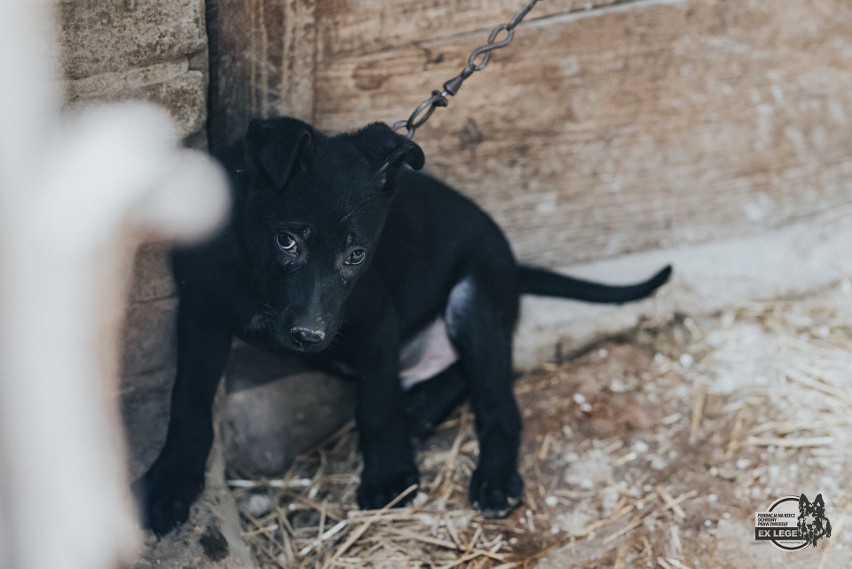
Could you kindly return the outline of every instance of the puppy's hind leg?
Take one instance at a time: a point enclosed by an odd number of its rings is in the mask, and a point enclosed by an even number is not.
[[[520,502],[523,483],[518,471],[518,455],[521,427],[521,417],[512,389],[511,335],[517,313],[517,295],[512,282],[497,282],[491,279],[468,276],[459,282],[451,292],[446,317],[450,336],[460,352],[462,369],[469,382],[480,450],[479,461],[470,483],[470,502],[487,517],[504,517]]]
[[[455,363],[431,379],[417,384],[403,394],[403,400],[409,424],[409,433],[416,438],[422,438],[430,432],[452,412],[469,395],[469,382],[465,376],[460,363]]]

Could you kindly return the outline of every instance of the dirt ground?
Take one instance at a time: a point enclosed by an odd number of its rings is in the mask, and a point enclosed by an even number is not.
[[[515,388],[525,419],[521,466],[526,482],[524,504],[505,520],[485,520],[469,508],[465,490],[478,453],[470,411],[464,408],[421,445],[420,459],[422,486],[414,507],[375,512],[357,511],[354,498],[359,464],[353,427],[347,427],[325,445],[302,456],[282,480],[231,482],[242,511],[245,535],[260,567],[396,567],[687,568],[760,568],[778,564],[793,568],[852,567],[852,534],[843,530],[852,506],[848,482],[852,430],[852,285],[843,282],[801,299],[747,304],[706,319],[680,316],[663,329],[641,327],[622,338],[604,343],[563,363],[520,378]],[[811,499],[821,492],[834,533],[816,546],[789,553],[754,539],[754,515],[779,498],[804,493]]]

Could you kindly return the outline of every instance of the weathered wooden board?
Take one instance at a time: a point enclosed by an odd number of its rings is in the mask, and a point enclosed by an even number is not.
[[[525,4],[526,0],[326,0],[318,0],[316,10],[319,44],[318,59],[323,61],[342,56],[369,53],[402,45],[421,45],[426,41],[446,38],[469,33],[486,31],[499,23],[507,22]],[[531,21],[556,14],[580,11],[628,2],[636,0],[543,0],[537,4],[525,21]]]
[[[558,265],[662,246],[689,243],[758,231],[852,202],[852,3],[842,0],[752,2],[712,0],[634,2],[616,8],[543,18],[520,30],[513,46],[498,53],[486,70],[472,78],[447,109],[440,109],[416,137],[426,151],[428,168],[473,196],[506,228],[519,256],[529,261]],[[316,67],[314,121],[327,129],[346,129],[374,120],[393,121],[403,117],[432,90],[456,73],[479,40],[466,33],[432,41],[423,33],[417,46],[408,44],[326,60]],[[391,31],[411,24],[405,13],[380,23]],[[462,2],[428,2],[439,11]],[[320,2],[316,13],[323,13],[332,2]]]
[[[314,5],[313,0],[208,0],[207,11],[211,50],[211,142],[218,145],[232,141],[243,133],[250,119],[254,117],[266,117],[284,114],[310,119],[313,113],[313,88],[315,53]]]

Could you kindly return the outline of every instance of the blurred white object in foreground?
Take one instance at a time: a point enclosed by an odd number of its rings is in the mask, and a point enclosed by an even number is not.
[[[0,567],[14,569],[106,569],[131,556],[140,540],[128,490],[115,393],[119,368],[120,328],[128,290],[133,251],[144,238],[196,239],[215,227],[227,208],[225,181],[219,169],[203,154],[179,148],[173,124],[165,112],[144,104],[109,105],[64,122],[59,119],[59,103],[49,50],[50,4],[31,0],[0,0],[0,297]]]

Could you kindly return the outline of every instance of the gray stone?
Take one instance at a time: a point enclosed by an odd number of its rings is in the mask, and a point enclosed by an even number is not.
[[[130,296],[131,302],[146,302],[176,295],[176,287],[171,272],[167,246],[152,244],[141,247],[137,253],[134,264],[133,281]]]
[[[228,393],[224,407],[224,442],[228,472],[239,476],[254,477],[280,476],[298,454],[323,441],[354,416],[356,383],[343,380],[329,374],[307,368],[295,360],[266,353],[247,346],[238,346],[227,371]]]
[[[62,65],[65,75],[72,78],[79,78],[112,71],[117,71],[176,59],[180,56],[203,50],[207,47],[204,23],[204,4],[202,0],[64,0],[58,3],[57,13],[60,25],[60,45],[62,53]]]
[[[144,374],[159,370],[171,365],[175,356],[175,326],[174,322],[178,298],[170,297],[151,301],[131,304],[127,310],[123,342],[125,348],[122,361],[123,374],[129,376]]]
[[[239,510],[246,513],[254,518],[261,518],[270,512],[274,505],[274,501],[272,497],[266,494],[259,494],[253,493],[243,496],[237,500],[237,505]]]
[[[143,87],[136,91],[129,91],[126,99],[140,99],[147,100],[160,105],[169,110],[177,123],[180,136],[184,137],[197,132],[204,128],[206,117],[206,76],[200,72],[190,71],[171,81]]]
[[[115,83],[104,91],[97,91],[99,84],[93,80],[81,84],[73,83],[68,88],[69,93],[76,94],[77,98],[69,101],[68,107],[73,110],[84,108],[89,105],[102,102],[102,98],[113,101],[142,100],[160,105],[169,111],[176,122],[181,137],[186,137],[203,129],[206,118],[205,96],[206,86],[205,75],[198,71],[188,71],[163,82],[138,85],[132,81]],[[90,95],[91,99],[83,98]]]
[[[170,391],[174,380],[174,368],[170,367],[152,373],[122,377],[121,403],[122,417],[125,429],[128,452],[130,477],[134,480],[144,473],[145,468],[153,462],[164,442],[169,418]]]
[[[131,565],[132,569],[184,569],[188,567],[200,569],[252,569],[254,565],[249,551],[240,534],[239,517],[233,497],[225,486],[220,422],[216,427],[216,437],[208,463],[204,492],[192,507],[189,520],[179,528],[157,541],[149,532],[140,558]],[[164,443],[169,415],[169,395],[174,376],[174,369],[165,369],[155,373],[123,378],[122,385],[122,415],[127,434],[129,457],[129,478],[134,480],[141,476],[155,459]],[[216,405],[216,416],[220,416],[224,390],[220,390]]]
[[[222,437],[228,472],[238,476],[257,477],[280,476],[298,454],[326,439],[353,417],[356,397],[356,384],[307,367],[293,359],[265,352],[237,342],[226,372],[227,394],[219,408]],[[172,364],[149,373],[127,374],[122,380],[121,393],[122,413],[127,434],[132,478],[137,478],[156,457],[164,441],[169,418],[170,393],[175,371]]]
[[[66,98],[70,101],[81,99],[113,99],[131,90],[172,80],[190,71],[188,57],[182,57],[176,60],[150,65],[143,67],[104,73],[79,79],[66,79],[64,85]]]
[[[217,436],[208,465],[204,492],[191,509],[190,519],[178,529],[158,540],[148,533],[143,554],[131,567],[136,569],[251,569],[255,566],[248,548],[241,537],[238,512],[233,497],[227,490],[224,480],[224,465],[221,448]]]

